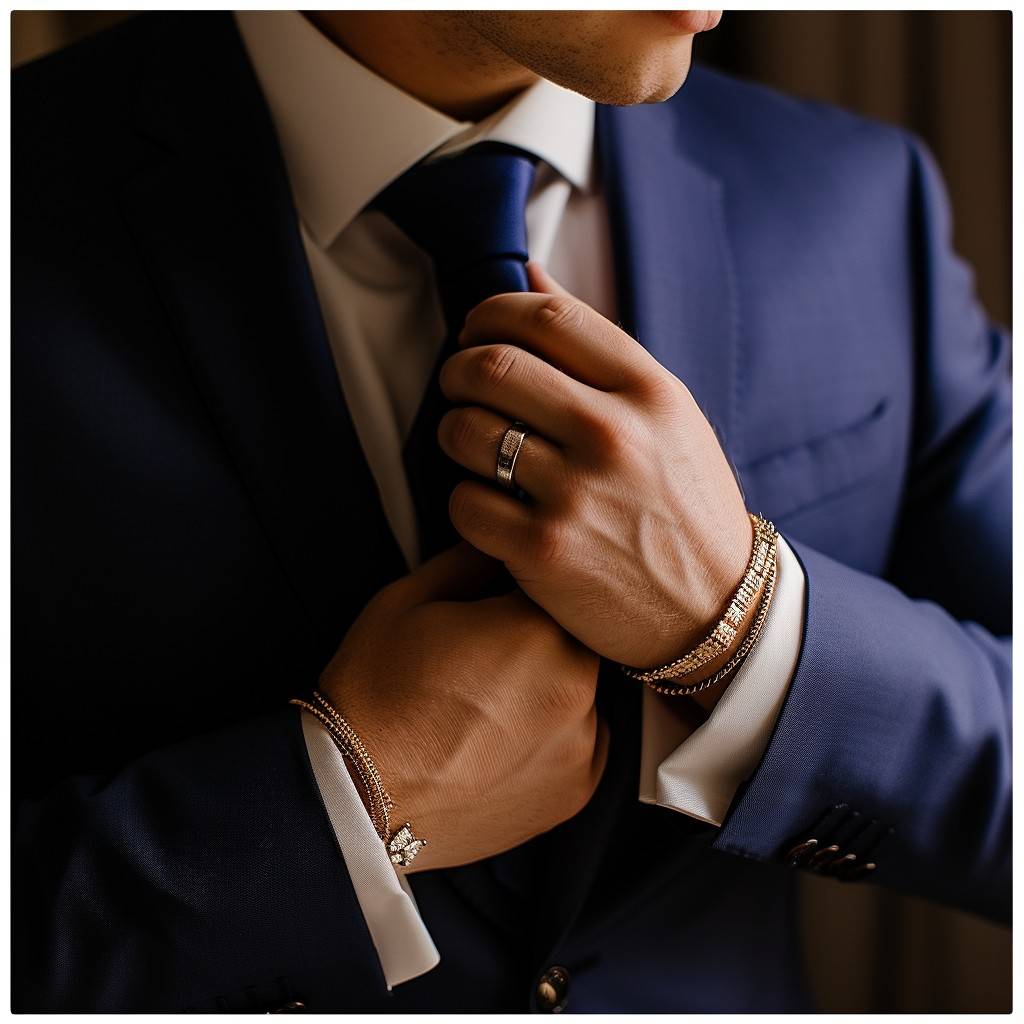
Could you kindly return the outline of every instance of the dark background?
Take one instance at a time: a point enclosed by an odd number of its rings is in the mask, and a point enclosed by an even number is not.
[[[903,125],[923,137],[936,155],[947,181],[953,205],[956,249],[976,268],[978,293],[990,314],[1005,325],[1011,325],[1011,13],[1002,11],[943,11],[785,12],[726,12],[719,28],[696,39],[696,60],[804,98],[837,104],[867,116]],[[1011,932],[973,917],[869,887],[846,886],[809,876],[804,883],[804,945],[810,978],[822,1012],[1008,1012],[1011,1007]],[[12,59],[17,65],[130,16],[127,12],[13,12],[12,17]]]

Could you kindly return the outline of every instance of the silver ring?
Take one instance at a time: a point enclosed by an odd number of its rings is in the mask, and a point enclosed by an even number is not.
[[[525,440],[530,431],[526,425],[520,421],[516,421],[511,424],[502,437],[498,450],[496,468],[496,478],[499,484],[511,491],[517,490],[514,475],[516,462]]]

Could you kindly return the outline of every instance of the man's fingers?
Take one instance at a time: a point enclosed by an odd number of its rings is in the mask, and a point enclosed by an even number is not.
[[[569,292],[549,274],[543,266],[537,261],[528,261],[526,265],[528,280],[532,291],[554,295],[572,296]]]
[[[443,600],[472,600],[489,591],[497,577],[505,572],[502,564],[468,543],[463,541],[423,563],[415,572],[405,579],[409,606]]]
[[[502,294],[486,300],[470,311],[458,341],[465,348],[502,342],[511,343],[528,349],[577,380],[604,391],[624,390],[637,386],[661,371],[659,365],[635,340],[580,300],[563,291],[560,295],[531,292]]]
[[[527,547],[535,520],[529,507],[509,494],[503,493],[488,485],[474,481],[463,481],[453,491],[449,507],[451,521],[460,535],[478,550],[502,562],[515,561]]]
[[[559,444],[570,445],[579,442],[583,427],[594,419],[606,397],[560,371],[534,354],[514,345],[488,345],[457,352],[445,362],[440,375],[441,390],[453,403],[488,407],[511,420],[522,420],[532,429]]]
[[[489,410],[477,406],[452,409],[442,418],[437,435],[441,446],[448,456],[469,470],[487,479],[494,481],[499,447],[512,421]],[[559,450],[538,434],[529,433],[520,447],[514,470],[515,483],[534,499],[542,502],[554,499],[565,476],[564,457]]]

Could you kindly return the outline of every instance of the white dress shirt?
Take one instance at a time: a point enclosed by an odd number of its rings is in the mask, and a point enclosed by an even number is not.
[[[479,124],[461,123],[418,101],[353,60],[299,13],[244,11],[235,16],[278,134],[299,216],[301,232],[341,386],[391,528],[411,569],[419,563],[416,515],[401,453],[446,333],[430,261],[383,214],[363,209],[381,190],[419,160],[448,154],[485,139],[519,146],[541,158],[526,212],[529,251],[563,286],[608,317],[615,318],[615,295],[607,212],[594,169],[594,103],[542,79]],[[719,826],[740,783],[752,774],[766,747],[800,652],[806,584],[798,561],[781,540],[776,594],[758,644],[705,723],[695,730],[676,714],[671,701],[644,689],[639,799]],[[304,715],[303,727],[313,770],[389,988],[431,969],[440,958],[416,907],[409,881],[394,871],[334,743],[318,723]]]

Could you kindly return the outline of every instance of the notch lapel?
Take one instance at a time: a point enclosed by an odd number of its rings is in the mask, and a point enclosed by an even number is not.
[[[191,21],[188,54],[170,47],[164,62],[158,58],[148,85],[140,94],[138,125],[152,143],[122,192],[123,210],[184,357],[205,400],[210,415],[280,561],[314,627],[325,660],[333,653],[349,623],[379,587],[405,571],[342,395],[305,256],[291,194],[269,115],[230,15],[205,16],[202,31]]]
[[[700,144],[695,126],[687,134],[686,88],[672,103],[631,107],[599,107],[597,133],[605,192],[611,221],[620,306],[624,327],[688,388],[726,446],[738,441],[734,398],[738,355],[738,310],[734,270],[726,228],[725,192],[721,181],[687,155],[683,143]]]

